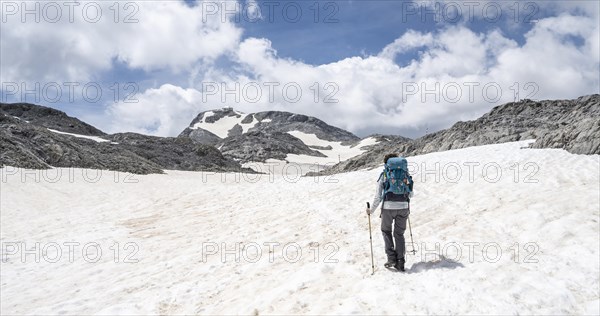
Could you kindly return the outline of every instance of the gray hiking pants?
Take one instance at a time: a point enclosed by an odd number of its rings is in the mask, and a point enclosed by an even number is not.
[[[389,210],[383,209],[381,213],[382,222],[381,227],[385,245],[385,251],[389,261],[395,262],[400,261],[404,262],[405,248],[405,242],[404,233],[406,229],[407,220],[410,213],[410,209],[394,210]],[[392,224],[393,226],[393,233],[392,230]]]

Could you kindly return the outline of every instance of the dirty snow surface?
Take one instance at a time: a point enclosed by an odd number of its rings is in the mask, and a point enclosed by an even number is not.
[[[406,273],[391,272],[382,267],[385,261],[379,216],[372,216],[375,271],[372,275],[366,202],[372,200],[379,170],[361,171],[321,178],[288,175],[243,175],[169,171],[164,175],[135,175],[83,169],[19,170],[9,167],[2,169],[0,231],[2,246],[0,314],[433,314],[599,314],[599,256],[600,157],[575,155],[557,149],[527,150],[527,141],[454,150],[408,158],[416,182],[410,217],[417,253],[407,254]]]

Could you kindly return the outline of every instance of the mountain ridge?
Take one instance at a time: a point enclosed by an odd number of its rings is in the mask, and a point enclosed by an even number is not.
[[[247,162],[266,162],[270,159],[288,162],[330,164],[334,165],[312,176],[351,171],[379,166],[384,154],[394,152],[409,156],[474,146],[533,139],[532,148],[560,148],[576,154],[600,154],[600,94],[593,94],[570,100],[523,100],[500,105],[475,120],[456,123],[449,128],[414,139],[393,135],[374,134],[362,139],[348,131],[330,125],[317,118],[283,111],[267,111],[247,114],[228,108],[200,112],[177,137],[160,137],[131,133],[108,134],[61,111],[44,106],[22,103],[10,104],[0,103],[0,165],[28,168],[75,167],[105,169],[138,173],[161,173],[165,170],[212,171],[233,171],[254,172],[240,165]]]
[[[70,167],[100,169],[138,174],[161,173],[167,170],[206,171],[233,171],[255,172],[250,169],[242,168],[240,164],[223,156],[216,148],[208,145],[196,144],[188,140],[169,137],[157,137],[132,133],[107,134],[96,128],[76,118],[68,116],[62,111],[38,105],[22,103],[12,104],[0,103],[0,166],[5,166],[36,169],[48,169],[54,167]]]
[[[575,154],[600,154],[600,94],[592,94],[569,100],[544,100],[536,101],[527,99],[496,106],[489,112],[474,120],[464,122],[460,121],[449,128],[432,133],[413,140],[382,143],[375,148],[358,156],[342,162],[318,173],[308,173],[313,176],[331,174],[381,166],[383,157],[386,153],[398,153],[404,156],[410,156],[475,146],[502,143],[530,139],[536,139],[530,148],[560,148]]]
[[[324,149],[306,144],[289,132],[301,132],[307,134],[313,134],[319,139],[332,142],[338,142],[350,145],[361,140],[358,136],[337,127],[332,126],[317,118],[305,115],[282,111],[267,111],[252,113],[243,113],[230,108],[223,108],[200,112],[180,134],[177,138],[191,138],[194,142],[217,146],[223,154],[241,162],[265,162],[269,159],[283,160],[289,155],[305,155],[319,158],[326,157],[320,150]]]

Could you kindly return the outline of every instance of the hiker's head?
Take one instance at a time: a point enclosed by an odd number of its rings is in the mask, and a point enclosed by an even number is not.
[[[384,164],[386,164],[389,159],[394,157],[398,157],[398,154],[394,153],[390,153],[392,154],[388,154],[384,156]]]

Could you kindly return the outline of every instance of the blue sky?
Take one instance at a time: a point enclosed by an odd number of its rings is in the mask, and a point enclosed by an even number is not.
[[[424,4],[407,1],[385,0],[339,1],[318,1],[312,0],[290,1],[295,5],[288,5],[285,12],[286,1],[259,1],[258,5],[264,17],[260,19],[249,18],[242,14],[236,14],[234,21],[244,29],[244,37],[268,38],[281,56],[297,59],[313,65],[325,64],[353,56],[376,54],[387,45],[410,29],[426,32],[431,32],[449,25],[467,24],[470,29],[480,32],[499,27],[509,37],[519,42],[523,42],[523,34],[531,29],[532,23],[525,22],[553,14],[550,10],[540,7],[530,8],[523,4],[502,10],[496,22],[493,6],[488,8],[490,21],[474,15],[482,13],[484,4],[473,6],[473,14],[452,11],[453,5],[441,5],[438,10],[429,7]],[[397,62],[408,63],[415,55],[408,54]],[[193,6],[199,5],[195,0],[187,0],[188,5]],[[239,7],[243,9],[250,7],[246,2],[241,2]],[[301,8],[301,12],[296,19],[296,7]],[[441,15],[436,22],[433,11]],[[234,8],[233,1],[228,1],[229,8]],[[517,16],[516,7],[520,10]]]
[[[281,56],[299,59],[311,64],[323,64],[349,57],[366,54],[371,55],[376,54],[409,29],[425,32],[430,32],[442,27],[463,23],[468,19],[468,13],[452,14],[449,8],[443,22],[436,23],[432,14],[433,10],[424,5],[412,4],[406,1],[322,1],[316,5],[314,1],[302,1],[298,2],[304,14],[297,23],[288,22],[292,18],[284,19],[283,9],[274,11],[274,22],[262,21],[253,23],[241,20],[247,37],[265,37],[271,40]],[[520,40],[523,33],[530,29],[531,25],[513,22],[507,13],[494,24],[482,19],[475,19],[467,23],[472,30],[483,31],[493,27],[500,27],[514,39]],[[408,55],[397,62],[404,63],[409,62],[412,55]],[[315,23],[315,9],[319,8],[318,23]],[[518,28],[512,31],[508,26],[512,24]],[[495,16],[490,12],[490,17]]]
[[[132,25],[113,22],[107,6],[99,23],[34,23],[20,20],[7,13],[11,8],[2,6],[2,101],[23,101],[23,94],[7,92],[6,82],[33,87],[35,83],[63,82],[97,83],[102,87],[103,95],[100,101],[90,102],[77,93],[72,103],[65,95],[57,102],[47,102],[42,98],[38,103],[58,108],[92,123],[109,132],[132,131],[158,135],[176,135],[198,111],[228,106],[247,112],[263,110],[286,110],[312,115],[363,136],[372,133],[398,133],[412,137],[421,136],[425,132],[447,127],[458,120],[473,119],[500,103],[515,100],[508,92],[517,82],[522,95],[527,94],[522,87],[533,81],[539,88],[534,98],[572,98],[583,94],[598,93],[599,78],[587,71],[598,70],[597,43],[594,38],[598,33],[598,3],[591,1],[539,1],[535,2],[491,1],[471,2],[472,14],[463,5],[457,14],[458,2],[446,1],[260,1],[219,2],[231,9],[238,3],[238,14],[207,13],[207,6],[216,2],[176,1],[139,3],[138,22]],[[302,101],[291,103],[281,97],[254,104],[213,98],[205,102],[202,93],[205,81],[243,85],[251,82],[298,83],[304,95]],[[476,97],[472,100],[461,98],[458,102],[434,101],[417,94],[406,100],[406,82],[440,84],[444,90],[456,83],[466,90],[464,82],[476,82],[482,86],[494,81],[505,93],[498,100]],[[311,88],[317,80],[323,97],[323,84],[335,83],[337,104],[305,101],[311,99]],[[574,89],[561,88],[559,81],[565,78],[578,86]],[[126,104],[123,99],[130,91],[139,104]],[[118,102],[112,101],[115,81],[120,88]],[[120,20],[128,12],[122,6]],[[34,102],[31,95],[26,95],[28,102]],[[247,16],[256,17],[249,22]]]

